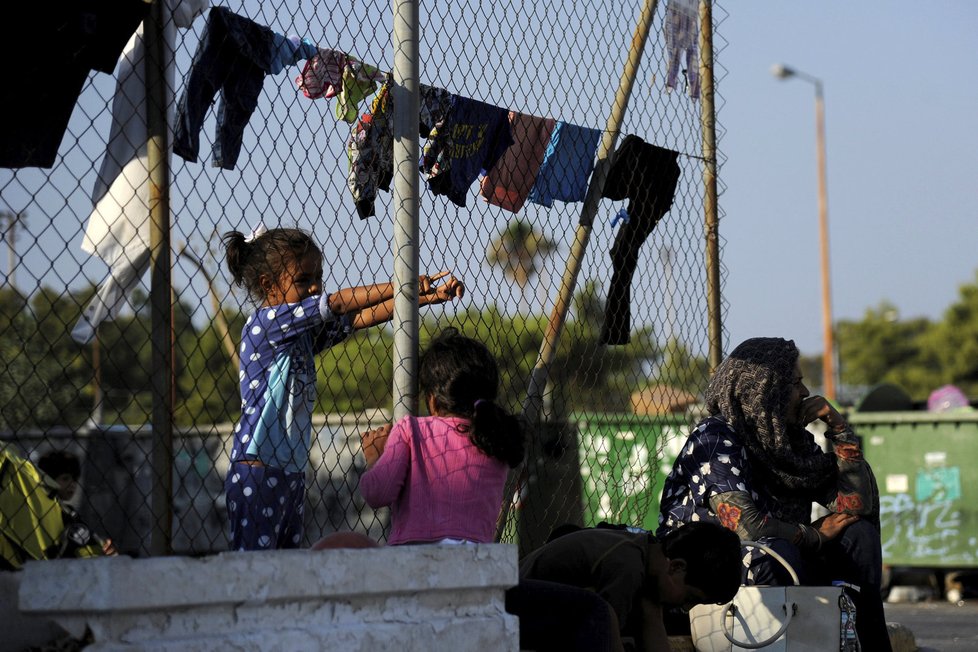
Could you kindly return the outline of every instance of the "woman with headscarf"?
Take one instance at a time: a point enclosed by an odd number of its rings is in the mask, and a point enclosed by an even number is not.
[[[692,521],[715,521],[736,532],[741,539],[766,543],[786,558],[798,573],[803,584],[825,584],[839,579],[859,587],[853,598],[857,606],[857,631],[863,649],[891,650],[880,596],[882,563],[879,523],[879,495],[874,475],[862,455],[858,441],[845,419],[823,396],[810,396],[798,364],[799,353],[793,341],[776,338],[754,338],[741,343],[718,367],[707,389],[706,402],[710,416],[700,422],[689,436],[664,484],[659,519],[659,536]],[[744,584],[791,584],[787,571],[767,555],[753,550],[745,560]],[[822,421],[833,452],[823,452],[805,426],[817,420]],[[813,501],[825,506],[831,514],[812,522],[811,515]]]

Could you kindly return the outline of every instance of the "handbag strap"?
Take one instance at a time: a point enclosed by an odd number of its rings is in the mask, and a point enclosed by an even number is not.
[[[741,541],[742,547],[755,548],[761,550],[779,562],[788,572],[796,586],[800,585],[799,577],[794,569],[788,561],[779,553],[774,550],[769,546],[755,541]]]
[[[722,623],[723,633],[727,640],[737,647],[750,650],[763,648],[769,646],[781,637],[787,630],[790,624],[797,605],[793,603],[784,603],[785,619],[778,630],[766,639],[754,642],[746,641],[740,641],[735,638],[733,632],[727,628],[727,617],[735,618],[737,607],[732,601],[724,609],[722,619]]]

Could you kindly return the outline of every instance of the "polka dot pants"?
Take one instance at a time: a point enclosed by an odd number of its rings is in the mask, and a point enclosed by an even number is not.
[[[303,533],[304,473],[287,473],[279,468],[251,465],[238,462],[231,465],[225,483],[226,498],[230,526],[231,550],[256,550],[298,548],[301,544]]]

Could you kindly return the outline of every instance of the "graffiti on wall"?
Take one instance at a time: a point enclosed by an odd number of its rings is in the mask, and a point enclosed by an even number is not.
[[[584,462],[581,471],[586,499],[586,520],[595,522],[603,520],[642,526],[651,529],[656,528],[659,500],[663,482],[685,440],[685,430],[672,425],[664,425],[658,438],[655,432],[627,430],[599,433],[581,432],[581,451]]]
[[[939,466],[917,470],[912,490],[907,475],[895,474],[887,476],[885,484],[887,492],[880,498],[883,554],[884,561],[901,563],[921,562],[970,565],[978,562],[978,540],[973,529],[966,526],[962,511],[962,492],[959,466]]]

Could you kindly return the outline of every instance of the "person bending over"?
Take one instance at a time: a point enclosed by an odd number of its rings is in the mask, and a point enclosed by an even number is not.
[[[693,523],[660,539],[650,534],[611,529],[583,529],[558,537],[526,556],[520,566],[520,584],[507,593],[507,609],[521,618],[521,646],[544,650],[622,650],[622,638],[634,638],[637,650],[668,650],[669,646],[662,616],[663,607],[680,606],[687,609],[697,604],[729,602],[741,584],[741,548],[738,536],[713,523]]]

